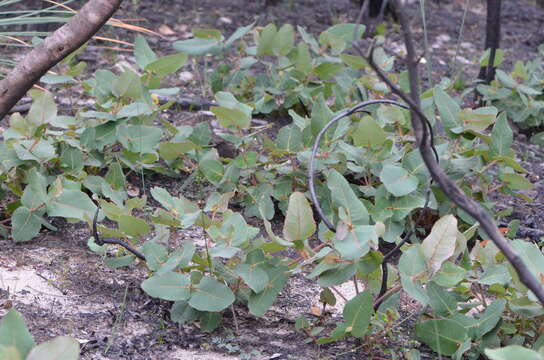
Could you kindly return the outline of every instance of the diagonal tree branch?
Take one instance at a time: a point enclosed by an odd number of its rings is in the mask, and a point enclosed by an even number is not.
[[[499,231],[493,220],[480,205],[466,195],[447,175],[439,166],[434,155],[427,127],[428,120],[421,110],[419,92],[419,78],[414,46],[408,20],[400,3],[396,0],[391,0],[395,6],[407,49],[407,64],[410,86],[410,97],[392,83],[389,79],[374,62],[371,54],[367,59],[369,64],[382,80],[391,88],[392,92],[399,96],[411,107],[411,122],[419,149],[423,160],[429,171],[434,181],[436,181],[447,196],[457,205],[477,220],[494,243],[502,252],[515,269],[522,283],[536,295],[540,302],[544,305],[544,288],[528,268],[519,255]]]
[[[119,7],[123,0],[89,0],[76,14],[69,22],[62,26],[26,55],[24,59],[0,82],[0,121],[9,111],[44,74],[55,65],[90,39],[108,20]]]

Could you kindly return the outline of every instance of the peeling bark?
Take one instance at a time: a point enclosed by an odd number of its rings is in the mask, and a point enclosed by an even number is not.
[[[63,59],[81,46],[87,41],[105,24],[118,8],[123,0],[89,0],[77,13],[72,19],[49,36],[40,44],[27,54],[23,60],[0,82],[0,121],[7,113],[44,74]]]

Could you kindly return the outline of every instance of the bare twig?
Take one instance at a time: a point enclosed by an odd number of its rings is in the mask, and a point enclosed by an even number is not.
[[[92,235],[96,244],[100,246],[107,244],[113,244],[121,246],[133,254],[140,259],[145,261],[146,260],[144,255],[129,244],[119,239],[107,239],[109,238],[101,239],[97,230],[97,225],[99,210],[98,206],[95,214],[92,226]]]
[[[375,63],[371,57],[366,58],[369,64],[382,80],[390,87],[393,92],[407,102],[412,113],[411,122],[422,158],[432,177],[438,184],[445,194],[457,205],[478,221],[483,229],[512,265],[516,271],[522,283],[533,292],[544,306],[544,288],[530,270],[519,255],[505,238],[501,234],[490,215],[477,203],[466,195],[446,174],[439,166],[433,153],[427,128],[428,120],[420,108],[419,84],[415,51],[408,20],[405,15],[401,4],[396,0],[392,0],[397,10],[407,50],[407,64],[410,83],[410,97],[394,85]]]

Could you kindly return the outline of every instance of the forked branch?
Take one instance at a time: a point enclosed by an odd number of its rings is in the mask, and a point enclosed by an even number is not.
[[[423,160],[433,179],[453,202],[477,220],[494,243],[498,247],[515,269],[522,283],[536,295],[540,302],[544,305],[544,288],[511,245],[501,234],[493,220],[480,205],[466,195],[446,174],[439,166],[434,155],[427,125],[429,122],[420,107],[419,78],[415,51],[411,31],[403,7],[398,0],[391,0],[395,6],[406,46],[407,52],[407,64],[410,86],[410,92],[409,96],[391,82],[390,80],[376,64],[373,60],[372,49],[367,59],[368,63],[381,79],[390,87],[391,91],[397,95],[409,105],[411,112],[411,122],[417,144]]]

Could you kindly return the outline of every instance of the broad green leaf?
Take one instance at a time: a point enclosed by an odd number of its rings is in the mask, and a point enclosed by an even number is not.
[[[429,297],[427,293],[423,288],[421,279],[427,271],[427,262],[420,245],[415,245],[403,252],[399,262],[399,272],[403,289],[407,292],[409,296],[417,300],[425,306],[425,305],[429,304]]]
[[[250,313],[256,316],[260,317],[272,306],[277,296],[284,286],[287,279],[286,272],[289,268],[282,266],[275,266],[266,270],[269,278],[269,281],[264,290],[258,293],[252,293],[248,301],[248,305]]]
[[[439,285],[446,288],[453,287],[466,277],[467,273],[467,270],[448,261],[446,261],[442,266],[441,270],[434,276],[433,281]]]
[[[330,189],[333,202],[335,205],[344,207],[350,216],[352,225],[363,225],[368,224],[369,218],[367,209],[361,201],[357,197],[347,181],[340,173],[335,170],[330,170],[327,175],[327,185]]]
[[[490,152],[491,156],[508,156],[511,152],[510,148],[512,144],[513,140],[513,133],[511,128],[508,122],[506,112],[502,112],[497,119],[492,131],[492,141],[490,145]]]
[[[128,215],[121,215],[117,220],[119,225],[119,229],[128,235],[133,236],[141,235],[149,233],[151,230],[148,224],[144,220]]]
[[[495,54],[493,67],[498,67],[503,62],[504,56],[504,50],[500,49],[496,49]],[[491,49],[486,49],[486,50],[480,59],[480,66],[483,67],[487,67],[489,63],[489,61]]]
[[[273,24],[268,24],[259,34],[257,53],[257,56],[269,55],[273,55],[274,43],[277,32],[277,27]]]
[[[149,104],[140,101],[129,104],[125,106],[116,114],[117,118],[133,117],[137,117],[143,115],[149,115],[153,112]]]
[[[533,350],[525,348],[519,345],[512,345],[501,348],[495,349],[485,349],[485,355],[491,360],[510,360],[514,359],[519,360],[544,360],[544,356],[537,352]]]
[[[169,257],[155,274],[160,275],[173,270],[177,267],[183,268],[188,266],[195,252],[196,248],[193,242],[189,240],[183,242],[182,247],[171,253]]]
[[[54,143],[52,139],[45,139],[42,138],[34,140],[21,140],[14,144],[13,148],[16,152],[17,156],[20,160],[33,160],[37,162],[42,163],[49,161],[57,156],[55,147]]]
[[[0,346],[11,347],[9,346],[14,346],[23,358],[26,357],[29,352],[35,345],[34,341],[22,317],[19,312],[12,308],[8,312],[2,319],[0,323]]]
[[[261,268],[258,264],[238,264],[234,269],[234,273],[242,278],[247,285],[256,293],[263,291],[268,283],[269,279],[268,275],[265,270]]]
[[[290,241],[305,240],[309,238],[316,230],[316,224],[313,215],[312,209],[304,194],[299,192],[293,192],[289,199],[289,203],[283,229],[283,234],[286,239]]]
[[[315,74],[319,75],[320,80],[326,81],[331,79],[339,73],[344,67],[343,65],[339,63],[328,62],[324,62],[320,64],[314,69]]]
[[[320,296],[320,302],[328,305],[333,306],[336,304],[336,298],[333,292],[328,288],[325,288],[321,291]]]
[[[158,127],[139,125],[130,125],[126,126],[119,126],[117,129],[117,136],[122,145],[129,151],[139,153],[148,153],[152,152],[154,148],[158,146],[160,140],[163,134],[162,129]]]
[[[457,306],[457,301],[454,294],[441,287],[434,282],[430,282],[427,287],[427,292],[429,296],[430,300],[430,304],[433,310],[433,313],[437,315],[448,317],[455,313]]]
[[[157,56],[152,50],[143,36],[139,35],[135,38],[134,47],[134,54],[137,65],[143,70],[148,64],[153,62],[153,61],[157,60]]]
[[[189,141],[184,142],[161,142],[158,149],[161,157],[165,160],[170,161],[197,148],[197,145]]]
[[[495,122],[497,115],[497,109],[494,107],[482,107],[474,110],[472,109],[462,109],[459,114],[459,118],[463,125],[465,129],[473,130],[479,132],[484,130]]]
[[[434,101],[437,107],[440,114],[440,117],[445,129],[448,131],[461,126],[459,115],[461,111],[460,107],[448,94],[438,87],[434,87]]]
[[[187,301],[175,301],[170,310],[170,314],[171,320],[180,324],[184,324],[184,323],[196,321],[200,315],[199,311],[190,307]]]
[[[220,106],[218,107],[211,107],[211,111],[215,114],[220,124],[225,128],[234,127],[241,129],[248,128],[251,124],[252,114],[253,108],[250,106],[240,102],[231,94],[227,92],[218,92],[215,97]]]
[[[130,70],[126,69],[120,76],[115,77],[115,79],[111,85],[113,94],[118,97],[122,97],[124,96],[136,99],[140,98],[142,94],[142,84],[140,78],[137,74]]]
[[[318,339],[316,343],[321,345],[322,344],[327,344],[338,341],[339,340],[347,336],[349,333],[347,329],[348,327],[347,323],[343,322],[339,322],[329,337],[323,337]]]
[[[443,262],[453,255],[455,251],[456,242],[458,230],[457,229],[457,219],[452,215],[445,215],[438,220],[433,226],[431,232],[423,241],[421,245],[424,254],[432,270],[436,272],[441,268]]]
[[[333,55],[338,55],[344,51],[349,44],[350,46],[354,39],[358,41],[364,32],[365,27],[364,25],[348,24],[339,24],[331,27],[326,30],[320,34],[319,38],[319,42],[323,45],[325,45],[331,48]],[[358,36],[353,36],[356,30]]]
[[[537,245],[523,240],[516,240],[512,242],[512,247],[516,250],[534,276],[541,279],[544,275],[544,255]]]
[[[143,244],[142,251],[145,257],[148,268],[153,271],[156,271],[167,261],[168,253],[167,249],[163,246],[154,241],[148,241]],[[165,273],[168,271],[162,271],[160,275]],[[168,270],[170,271],[173,270],[175,266]]]
[[[39,232],[42,225],[42,221],[39,216],[32,212],[26,207],[22,206],[17,208],[13,214],[11,219],[12,223],[12,237],[15,242],[21,242],[28,241],[35,237]]]
[[[374,225],[358,225],[350,226],[342,222],[337,228],[336,237],[334,241],[334,247],[339,252],[343,259],[350,260],[355,260],[367,254],[370,249],[370,243],[377,243],[378,239]]]
[[[509,188],[515,190],[529,190],[533,189],[533,184],[523,176],[518,174],[512,173],[503,173],[498,176],[500,180],[506,183]]]
[[[40,126],[45,124],[49,124],[56,118],[57,114],[57,107],[53,98],[53,95],[49,92],[40,92],[40,94],[33,99],[34,101],[30,109],[28,114],[27,119],[30,123],[34,125],[34,129]]]
[[[24,360],[19,352],[16,347],[12,346],[6,347],[0,345],[0,359],[7,360]]]
[[[414,175],[410,174],[408,171],[401,167],[396,165],[386,164],[383,168],[380,174],[380,179],[383,183],[387,190],[389,192],[395,196],[400,197],[411,193],[417,189],[419,182],[418,178]]]
[[[245,152],[239,155],[234,159],[234,164],[241,169],[252,167],[256,165],[258,160],[259,154],[253,151],[248,151],[250,152]]]
[[[346,331],[350,331],[354,337],[362,337],[367,332],[370,320],[374,312],[373,305],[373,297],[369,291],[365,290],[346,303],[343,312],[343,316],[347,326]]]
[[[179,53],[177,54],[163,57],[156,60],[148,64],[145,68],[146,71],[151,71],[155,73],[160,76],[164,76],[173,73],[177,71],[186,63],[187,59],[187,54],[183,53]]]
[[[223,40],[224,38],[220,30],[216,29],[194,29],[192,30],[194,37],[204,39],[210,39]]]
[[[124,255],[126,256],[114,257],[108,257],[104,259],[104,264],[107,266],[115,269],[116,268],[124,267],[129,265],[135,260],[135,256],[133,255]]]
[[[212,332],[220,325],[222,317],[220,312],[205,312],[200,314],[200,329],[205,332]]]
[[[72,81],[75,81],[73,77],[68,75],[62,75],[46,74],[40,78],[40,82],[42,82],[46,84],[51,85],[65,84]]]
[[[361,118],[361,119],[352,135],[354,141],[354,145],[359,146],[376,148],[382,145],[386,138],[383,130],[373,118],[369,116],[365,116]]]
[[[452,320],[427,320],[416,325],[416,335],[435,351],[443,355],[450,355],[454,354],[462,343],[464,342],[468,335],[466,329],[454,321]]]
[[[233,294],[229,287],[211,277],[204,277],[197,286],[192,289],[193,291],[189,300],[189,305],[197,310],[202,311],[216,312],[224,309],[233,303],[235,299]]]
[[[313,66],[312,65],[312,60],[308,45],[303,42],[300,42],[297,47],[297,55],[295,65],[295,69],[308,76],[312,71]]]
[[[96,210],[96,206],[89,197],[88,195],[79,190],[70,190],[62,189],[60,194],[54,193],[50,194],[52,199],[46,204],[48,216],[55,216],[67,218],[73,218],[85,221],[92,219]]]
[[[198,206],[192,203],[184,197],[179,197],[181,198],[171,196],[168,191],[162,188],[156,187],[151,188],[151,194],[155,200],[156,200],[165,208],[170,212],[174,214],[176,217],[184,215],[186,213],[191,213],[196,212],[199,210]]]
[[[224,46],[230,47],[236,40],[240,39],[246,34],[254,27],[255,23],[255,22],[251,24],[244,27],[240,27],[236,29],[226,41]]]
[[[224,46],[217,40],[213,39],[205,39],[195,38],[193,39],[178,41],[174,42],[173,46],[175,50],[185,53],[189,55],[198,56],[210,53],[215,54],[221,52]]]
[[[83,152],[78,149],[73,147],[67,146],[63,151],[61,157],[61,161],[60,166],[69,172],[74,171],[72,172],[77,172],[83,169],[84,164],[83,161]]]
[[[200,170],[210,182],[215,183],[220,182],[223,177],[225,171],[223,166],[220,161],[211,159],[200,161],[199,166]]]
[[[505,285],[512,279],[507,267],[506,264],[499,264],[495,265],[491,265],[486,268],[484,272],[479,278],[477,282],[484,285],[500,284]]]
[[[504,310],[506,305],[506,299],[497,299],[490,304],[486,309],[484,313],[478,320],[478,326],[476,330],[477,336],[480,338],[486,334],[494,328],[497,324],[503,315]]]
[[[381,104],[377,111],[377,116],[382,124],[393,124],[402,123],[404,116],[404,111],[396,106],[387,105]]]
[[[344,266],[339,265],[335,264],[327,264],[323,261],[323,265],[334,268],[325,271],[321,273],[318,279],[318,284],[322,287],[327,287],[339,285],[347,281],[356,273],[357,267],[355,264],[351,264]]]
[[[102,151],[105,146],[112,145],[117,141],[116,132],[117,122],[110,121],[106,123],[93,128],[89,128],[85,129],[81,136],[81,145],[90,150],[97,150]]]
[[[367,62],[363,57],[350,55],[346,54],[340,54],[340,57],[345,64],[353,68],[358,69],[362,69],[368,67],[368,63]]]
[[[240,121],[247,117],[243,110],[235,108],[235,104],[232,108],[212,106],[210,110],[217,118],[219,124],[225,128],[234,127],[238,126],[236,124],[241,124]]]
[[[294,124],[290,124],[281,128],[277,135],[276,140],[276,144],[278,148],[284,150],[288,152],[295,153],[302,150],[303,146],[302,137],[302,133],[298,126]]]
[[[333,118],[334,114],[327,105],[324,98],[323,93],[319,93],[317,101],[312,108],[311,115],[311,127],[312,135],[316,136],[323,127]],[[326,133],[325,138],[328,137]],[[331,128],[329,131],[333,131]]]
[[[275,35],[273,41],[272,50],[275,55],[280,56],[284,56],[288,54],[292,50],[294,46],[294,29],[292,25],[288,24],[284,24],[278,31]]]
[[[166,300],[174,301],[183,300],[187,300],[190,296],[191,283],[189,275],[172,272],[166,272],[165,274],[152,276],[141,283],[141,288],[150,296]]]
[[[78,341],[73,338],[64,336],[59,336],[51,340],[40,344],[32,349],[25,360],[75,360],[79,359],[80,349]]]

